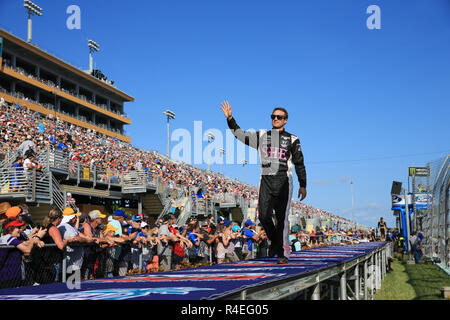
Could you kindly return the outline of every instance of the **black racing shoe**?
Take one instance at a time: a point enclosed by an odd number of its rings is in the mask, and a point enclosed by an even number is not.
[[[288,258],[284,256],[280,256],[278,259],[277,264],[288,264]]]

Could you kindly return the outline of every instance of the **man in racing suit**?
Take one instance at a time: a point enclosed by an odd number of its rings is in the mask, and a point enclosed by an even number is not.
[[[221,108],[227,119],[228,125],[237,139],[249,146],[258,150],[261,163],[261,176],[259,190],[259,219],[271,243],[269,250],[269,257],[277,255],[279,264],[288,263],[288,258],[290,253],[288,216],[293,188],[292,167],[294,166],[299,180],[300,188],[298,196],[302,201],[306,196],[306,173],[302,151],[298,137],[286,131],[284,127],[288,119],[288,112],[283,108],[275,108],[271,115],[272,121],[272,130],[249,131],[245,132],[238,126],[232,115],[231,107],[227,101],[221,104]],[[273,211],[275,211],[275,224],[273,218]]]

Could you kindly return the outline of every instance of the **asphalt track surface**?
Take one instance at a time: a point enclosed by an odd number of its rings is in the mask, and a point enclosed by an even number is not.
[[[89,280],[81,282],[79,288],[69,289],[67,283],[56,283],[43,285],[0,290],[0,300],[193,300],[216,299],[224,295],[241,291],[245,288],[249,288],[295,276],[304,273],[309,273],[347,262],[364,255],[386,244],[385,242],[371,242],[351,245],[328,246],[291,253],[288,264],[278,266],[276,258],[262,258],[167,272],[150,273],[131,276]]]

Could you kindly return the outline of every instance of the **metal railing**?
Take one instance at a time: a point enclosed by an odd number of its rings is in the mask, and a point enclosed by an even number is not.
[[[291,299],[322,300],[326,299],[333,300],[373,300],[377,292],[381,289],[381,285],[386,276],[388,258],[392,256],[392,248],[390,242],[362,256],[356,258],[349,261],[321,269],[315,272],[311,272],[290,277],[288,280],[274,281],[267,284],[256,287],[251,287],[235,293],[221,296],[220,299],[235,300],[272,300]]]
[[[31,179],[25,173],[22,168],[14,169],[16,168],[0,168],[0,195],[2,196],[6,195],[11,196],[15,196],[21,193],[26,193],[29,189],[29,184]]]
[[[449,208],[450,198],[450,155],[427,164],[430,169],[430,183],[432,187],[431,192],[431,203],[428,207],[422,219],[421,223],[423,230],[416,231],[424,231],[425,237],[422,244],[425,255],[440,263],[438,265],[442,267],[445,271],[450,273],[450,246],[449,242],[450,236],[450,212]]]
[[[108,268],[107,264],[105,260],[117,260],[113,263],[123,261],[116,257],[111,250],[115,250],[120,247],[126,248],[120,245],[112,247],[102,248],[98,245],[94,243],[90,244],[73,243],[61,250],[54,244],[47,244],[40,248],[35,244],[29,256],[22,255],[22,261],[17,265],[8,264],[7,266],[2,268],[0,276],[0,288],[12,288],[17,287],[68,281],[68,277],[78,272],[79,280],[93,275],[94,269],[94,263],[98,263],[98,267],[95,276],[102,278],[108,277],[113,275],[118,276],[116,272]],[[150,260],[149,253],[150,245],[141,245],[139,249],[131,251],[131,262],[129,266],[125,263],[125,270],[120,275],[125,275],[130,270],[136,270],[140,272],[147,272],[146,262]],[[74,250],[79,250],[81,261],[78,266],[70,265],[69,261],[69,257]],[[18,250],[15,246],[0,245],[0,250]],[[91,253],[84,250],[93,249]],[[128,243],[128,250],[130,250],[130,243]],[[88,254],[95,254],[89,257]],[[21,270],[20,274],[16,270]]]
[[[66,203],[64,193],[61,188],[59,183],[56,178],[52,175],[51,176],[50,192],[51,194],[51,204],[52,204],[62,211],[66,208]]]

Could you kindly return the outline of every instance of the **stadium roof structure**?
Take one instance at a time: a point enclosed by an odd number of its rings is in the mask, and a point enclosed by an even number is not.
[[[0,29],[0,36],[23,48],[32,52],[46,60],[54,63],[70,72],[72,72],[92,82],[97,85],[110,91],[116,94],[121,97],[124,101],[129,102],[134,102],[134,97],[127,94],[113,86],[107,83],[102,81],[82,70],[70,64],[39,48],[35,45],[28,43],[3,29]]]

